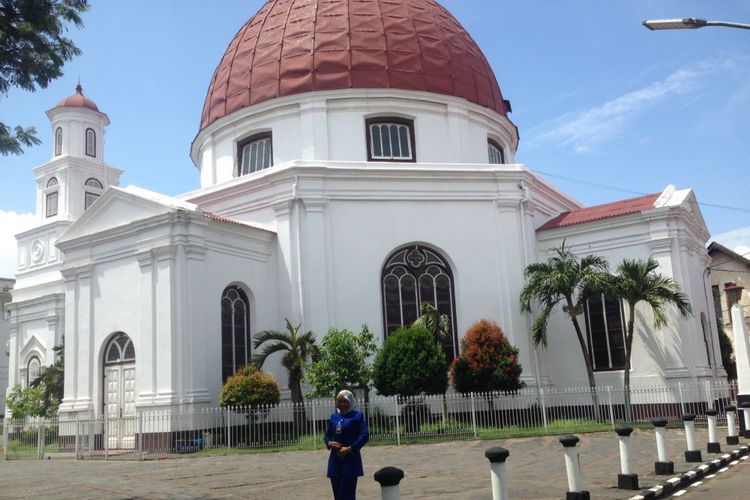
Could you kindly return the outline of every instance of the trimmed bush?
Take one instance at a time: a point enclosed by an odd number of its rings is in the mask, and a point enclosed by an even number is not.
[[[280,391],[277,381],[269,374],[259,371],[250,364],[239,369],[236,374],[228,378],[221,391],[219,402],[221,407],[232,406],[240,406],[254,408],[278,404],[280,400]]]
[[[461,355],[453,361],[450,371],[451,382],[456,391],[462,393],[470,392],[513,391],[520,389],[524,384],[519,380],[523,369],[518,362],[518,348],[512,346],[500,327],[493,321],[481,320],[469,328],[461,343]]]
[[[445,356],[440,345],[436,340],[433,334],[423,327],[412,327],[400,329],[387,338],[382,349],[377,355],[374,366],[374,386],[381,395],[413,396],[423,394],[444,394],[448,386],[447,365]]]

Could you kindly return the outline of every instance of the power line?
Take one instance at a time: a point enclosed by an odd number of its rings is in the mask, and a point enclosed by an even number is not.
[[[720,263],[708,267],[709,270],[712,270],[716,268],[716,266],[720,266],[729,262],[731,262],[737,260],[741,258],[744,258],[750,255],[750,251],[749,251],[744,254],[740,255],[739,254],[734,257],[731,258]]]
[[[651,194],[622,188],[610,185],[604,184],[568,176],[560,175],[533,169],[528,169],[533,173],[551,177],[593,186],[614,191],[637,195],[641,196]],[[727,210],[737,211],[745,213],[750,213],[750,208],[735,207],[731,206],[709,203],[701,202],[697,202],[698,205],[703,207],[716,208]]]

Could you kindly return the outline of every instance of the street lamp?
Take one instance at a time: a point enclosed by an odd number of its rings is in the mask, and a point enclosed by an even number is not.
[[[694,18],[684,18],[680,19],[668,19],[646,20],[641,23],[650,30],[686,29],[695,29],[710,26],[716,26],[737,28],[744,29],[750,29],[750,24],[738,23],[719,21],[708,21],[704,19]]]

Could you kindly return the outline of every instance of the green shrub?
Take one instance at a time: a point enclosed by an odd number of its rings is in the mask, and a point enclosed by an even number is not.
[[[461,355],[452,362],[450,373],[452,385],[457,392],[464,393],[469,392],[514,391],[520,389],[524,385],[520,380],[522,368],[518,361],[518,348],[512,346],[497,323],[486,320],[481,320],[469,328],[461,343]]]
[[[270,375],[257,370],[250,364],[239,369],[236,374],[228,378],[221,391],[219,402],[221,407],[232,406],[245,406],[253,408],[277,404],[280,400],[280,391],[277,381]]]
[[[374,366],[374,385],[380,394],[386,396],[396,395],[401,396],[411,396],[423,394],[444,394],[448,386],[447,367],[445,355],[432,333],[421,327],[412,327],[400,329],[387,338],[382,349],[377,355]]]

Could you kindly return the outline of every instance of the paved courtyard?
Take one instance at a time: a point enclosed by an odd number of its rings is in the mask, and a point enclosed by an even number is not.
[[[56,459],[43,461],[27,460],[0,462],[0,498],[98,498],[117,499],[208,498],[303,499],[330,498],[328,479],[324,478],[327,451],[310,451],[144,461],[79,461]],[[514,499],[564,499],[567,487],[562,448],[555,436],[496,441],[466,441],[404,446],[372,446],[364,448],[365,476],[360,480],[359,497],[363,499],[380,498],[379,486],[372,478],[375,471],[388,465],[404,469],[406,476],[401,485],[402,499],[491,499],[489,464],[484,457],[484,449],[501,445],[511,452],[508,464],[510,497]],[[619,465],[618,439],[614,432],[580,435],[580,461],[584,485],[594,499],[620,499],[632,497],[636,492],[621,491],[615,487]],[[632,436],[634,468],[640,476],[642,489],[664,479],[652,474],[656,451],[654,432],[638,429]],[[675,463],[675,473],[687,471],[697,465],[684,463],[685,431],[669,429],[669,456]],[[706,435],[704,431],[698,430],[698,441],[705,450]],[[703,452],[704,461],[716,457]]]

